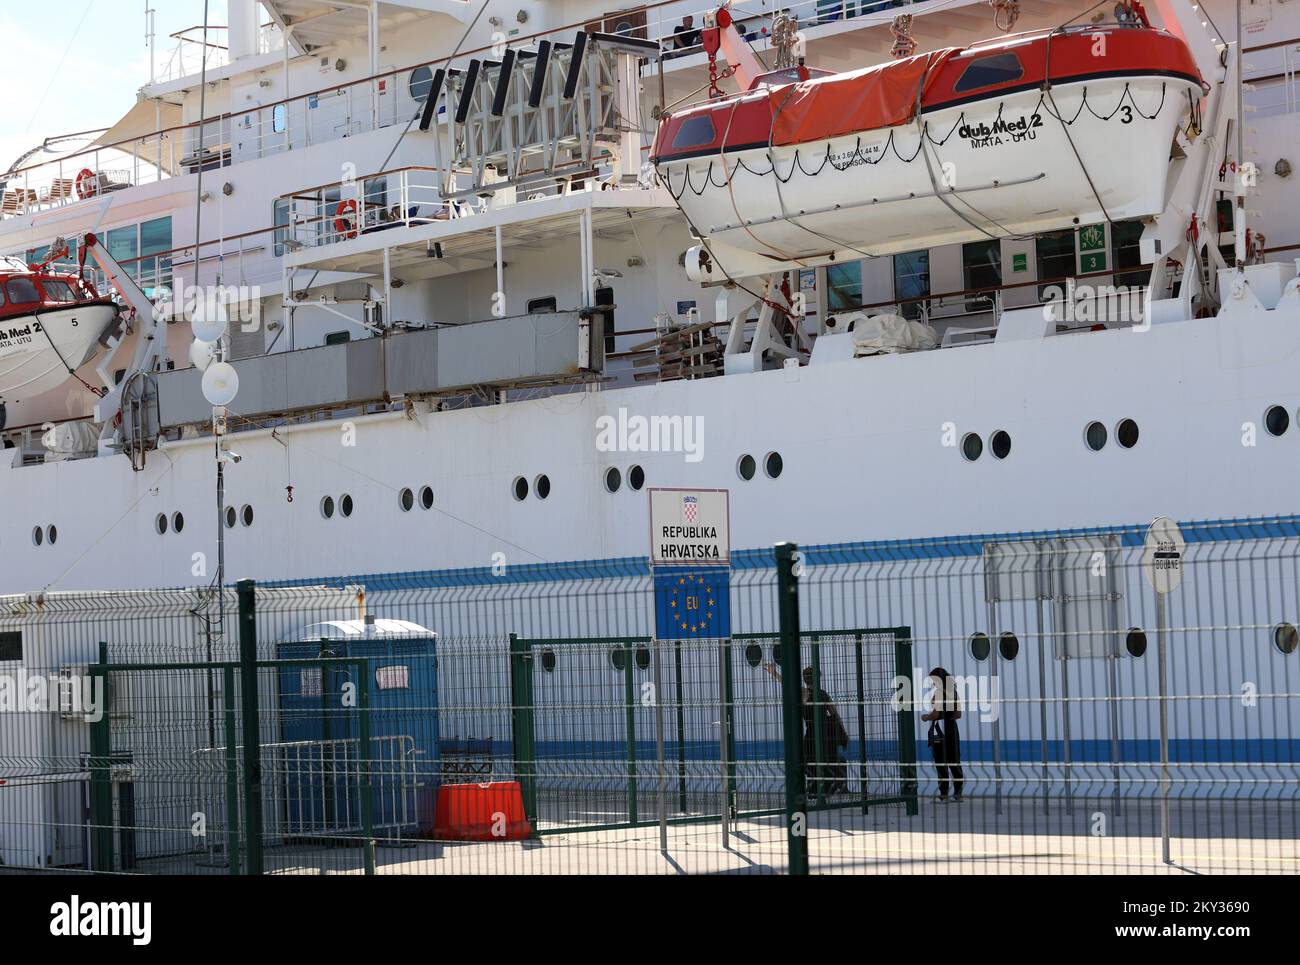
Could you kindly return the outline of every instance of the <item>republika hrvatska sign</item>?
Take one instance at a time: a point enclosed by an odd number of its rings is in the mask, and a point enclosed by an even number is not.
[[[651,562],[653,566],[678,565],[730,565],[729,513],[728,490],[707,490],[650,488]]]

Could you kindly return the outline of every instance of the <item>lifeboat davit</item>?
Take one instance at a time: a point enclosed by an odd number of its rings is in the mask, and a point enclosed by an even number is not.
[[[1144,217],[1162,212],[1174,133],[1198,110],[1204,84],[1186,43],[1169,33],[1137,22],[1010,35],[965,48],[945,49],[850,72],[773,72],[757,77],[747,91],[687,107],[662,118],[651,156],[659,175],[727,274],[755,274],[726,266],[727,251],[745,263],[810,259],[848,251],[876,255],[1091,223]],[[687,269],[702,282],[718,269],[705,258]]]
[[[0,403],[17,403],[59,386],[96,353],[98,340],[117,318],[119,307],[110,299],[101,297],[92,285],[75,274],[62,273],[39,266],[29,266],[16,258],[0,258]]]

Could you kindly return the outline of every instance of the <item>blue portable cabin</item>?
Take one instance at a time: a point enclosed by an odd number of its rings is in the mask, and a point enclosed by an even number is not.
[[[370,770],[372,832],[377,836],[416,835],[432,831],[440,769],[436,633],[409,621],[372,618],[323,622],[305,627],[294,639],[278,644],[277,655],[281,660],[309,660],[317,658],[364,658],[369,678],[369,753],[363,753],[357,663],[296,664],[278,670],[281,740],[267,750],[286,837],[343,836],[361,833],[363,822],[360,792],[364,762]]]

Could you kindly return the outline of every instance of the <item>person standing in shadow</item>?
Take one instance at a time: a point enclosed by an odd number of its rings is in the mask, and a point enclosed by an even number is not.
[[[948,802],[949,778],[952,783],[954,804],[963,801],[964,777],[960,757],[960,735],[957,721],[962,715],[955,683],[944,667],[935,667],[929,673],[934,689],[930,711],[921,715],[921,720],[929,722],[927,740],[937,772],[939,793],[936,800],[941,803]]]

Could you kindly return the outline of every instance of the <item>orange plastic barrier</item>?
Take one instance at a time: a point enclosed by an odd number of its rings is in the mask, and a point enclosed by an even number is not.
[[[435,837],[440,840],[468,840],[481,841],[504,840],[524,840],[531,836],[532,830],[525,814],[519,782],[495,782],[486,784],[447,784],[440,786],[436,805]]]

